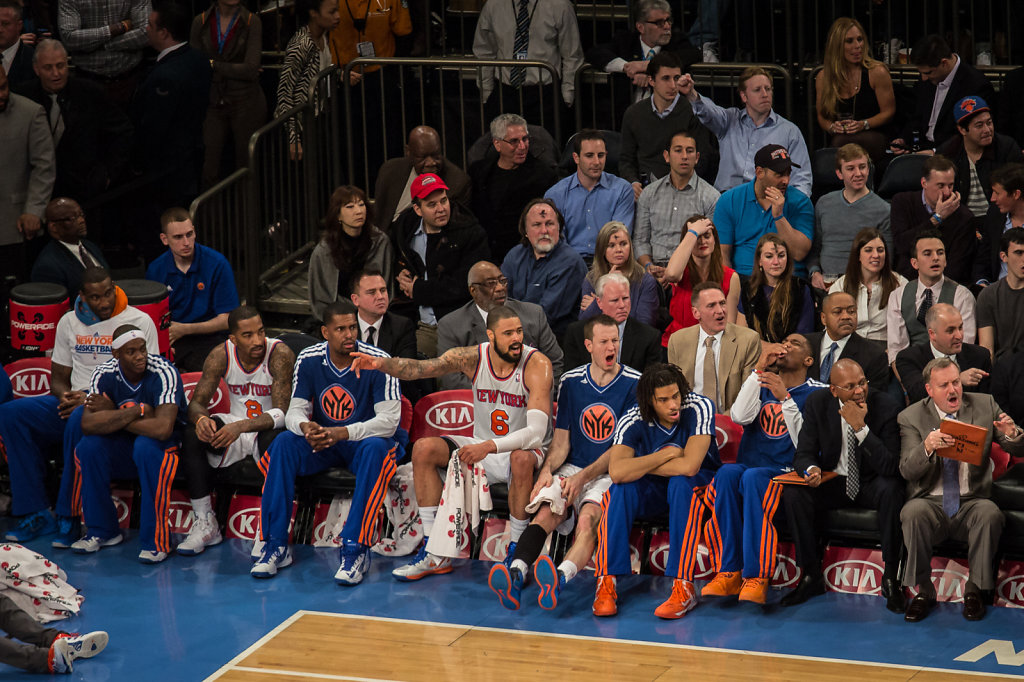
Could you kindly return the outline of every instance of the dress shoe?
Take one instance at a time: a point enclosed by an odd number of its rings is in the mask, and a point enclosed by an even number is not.
[[[933,596],[926,596],[922,594],[918,594],[908,604],[905,611],[905,620],[908,622],[918,622],[926,618],[936,603],[936,598]]]
[[[805,576],[801,579],[796,588],[782,598],[779,603],[783,606],[792,606],[800,604],[806,601],[810,598],[824,593],[825,589],[824,578],[820,575],[813,576]]]
[[[982,619],[986,613],[986,605],[980,593],[972,591],[967,591],[964,596],[962,613],[965,619],[972,621],[977,621]]]
[[[895,613],[904,613],[906,609],[906,602],[905,593],[902,585],[896,579],[888,578],[883,578],[881,589],[881,594],[886,600],[886,608]]]

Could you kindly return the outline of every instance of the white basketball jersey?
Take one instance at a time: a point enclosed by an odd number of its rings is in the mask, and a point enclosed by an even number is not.
[[[527,426],[527,409],[529,393],[524,381],[525,368],[532,354],[538,351],[534,348],[523,344],[519,362],[507,376],[499,377],[494,370],[489,359],[489,341],[479,345],[477,369],[473,379],[474,437],[483,441],[507,435]],[[543,444],[546,449],[552,437],[550,424]]]
[[[228,390],[230,405],[229,415],[233,417],[232,421],[243,419],[252,419],[258,417],[273,407],[271,399],[271,386],[273,381],[269,366],[269,360],[274,349],[280,341],[272,338],[266,338],[266,351],[262,362],[251,372],[246,372],[239,362],[235,345],[229,340],[225,341],[225,348],[227,356],[227,368],[223,378]]]

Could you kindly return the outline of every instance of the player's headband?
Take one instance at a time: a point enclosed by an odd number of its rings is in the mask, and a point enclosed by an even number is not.
[[[138,330],[134,329],[123,333],[112,341],[111,346],[112,350],[117,350],[133,340],[140,339],[145,340],[144,334]]]

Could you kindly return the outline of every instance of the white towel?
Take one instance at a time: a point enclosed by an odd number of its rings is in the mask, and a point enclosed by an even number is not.
[[[440,557],[458,557],[461,539],[467,526],[474,530],[479,526],[481,512],[493,509],[487,478],[481,461],[471,467],[462,462],[456,449],[452,454],[447,470],[441,499],[427,546],[427,552]]]
[[[565,520],[556,528],[556,532],[563,535],[568,535],[572,530],[574,523],[573,507],[568,504],[562,492],[561,484],[565,477],[558,475],[554,475],[551,483],[540,491],[527,505],[525,509],[528,514],[533,515],[540,509],[543,504],[548,504],[555,515],[565,514],[568,508],[569,513]]]
[[[9,598],[20,608],[28,613],[38,622],[45,623],[63,619],[78,613],[84,598],[77,589],[67,583],[65,572],[46,558],[18,544],[3,542],[0,546],[0,593]]]
[[[423,538],[423,528],[418,512],[413,481],[413,470],[411,462],[398,467],[389,484],[385,505],[385,509],[393,529],[393,535],[389,538],[381,538],[372,548],[373,552],[386,556],[406,556],[416,550]]]

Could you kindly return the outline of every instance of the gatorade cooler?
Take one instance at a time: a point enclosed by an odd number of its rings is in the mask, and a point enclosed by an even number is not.
[[[153,281],[141,279],[126,279],[116,283],[125,292],[128,304],[137,308],[146,314],[152,319],[157,330],[159,349],[161,355],[168,357],[170,349],[169,333],[170,317],[168,290],[164,284]]]
[[[33,352],[45,352],[53,349],[57,324],[62,315],[70,309],[68,293],[65,287],[55,283],[26,283],[15,286],[10,292],[10,314],[11,342],[14,349]]]

